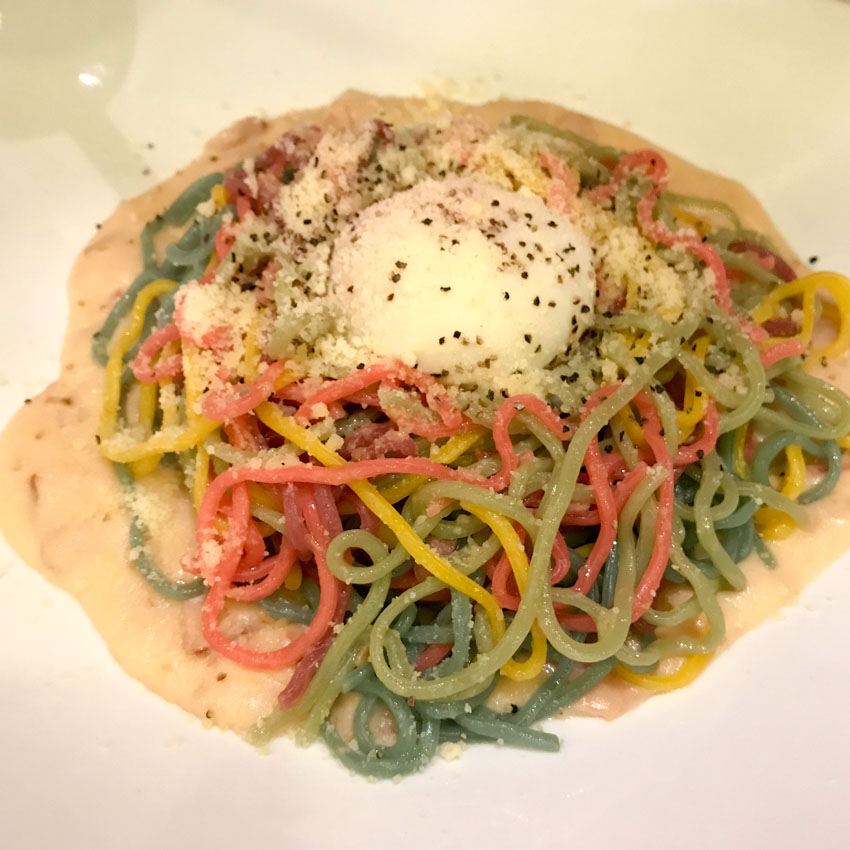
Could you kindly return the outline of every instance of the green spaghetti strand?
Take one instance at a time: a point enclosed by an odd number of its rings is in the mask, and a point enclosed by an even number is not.
[[[148,532],[140,516],[134,511],[131,497],[136,487],[135,479],[129,468],[123,464],[113,464],[115,471],[127,498],[126,502],[130,515],[129,538],[130,558],[139,573],[156,592],[169,599],[178,600],[185,600],[198,596],[206,590],[203,580],[198,579],[185,583],[173,582],[166,578],[156,566],[147,549]]]
[[[143,230],[141,236],[143,271],[117,300],[101,327],[93,337],[93,357],[98,364],[105,365],[108,358],[108,344],[120,322],[131,308],[140,290],[149,283],[160,277],[170,278],[179,266],[169,262],[163,267],[157,266],[154,245],[154,237],[164,226],[180,226],[188,219],[198,205],[209,197],[213,187],[221,183],[223,174],[213,173],[200,178],[184,190],[165,212],[148,223]],[[220,213],[203,228],[203,232],[211,234],[218,230],[221,222]],[[201,240],[203,235],[199,226],[197,237],[182,237]],[[185,264],[196,272],[194,264]]]

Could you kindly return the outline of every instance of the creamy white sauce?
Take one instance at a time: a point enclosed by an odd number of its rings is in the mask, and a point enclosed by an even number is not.
[[[16,415],[0,439],[0,524],[4,535],[23,559],[78,600],[122,667],[152,690],[205,720],[242,733],[277,706],[277,696],[291,674],[287,671],[260,672],[243,669],[212,652],[199,632],[200,601],[173,602],[153,592],[130,563],[125,510],[113,471],[100,455],[94,437],[101,396],[102,370],[91,361],[90,340],[111,305],[135,276],[139,263],[138,235],[145,221],[163,210],[184,187],[203,174],[226,166],[263,147],[289,127],[311,123],[340,129],[378,113],[392,120],[429,120],[421,103],[377,98],[351,93],[326,110],[292,114],[272,123],[245,120],[212,141],[200,159],[149,193],[122,205],[85,249],[74,268],[69,286],[70,315],[60,378]],[[779,564],[769,571],[753,558],[744,566],[749,586],[740,594],[722,594],[728,632],[722,648],[793,601],[807,582],[848,548],[847,523],[850,516],[850,476],[845,476],[831,495],[811,508],[809,525],[775,546]],[[758,204],[742,187],[669,156],[676,190],[724,199],[737,209],[746,223],[770,235],[786,257],[793,255]],[[645,146],[646,142],[630,134],[548,104],[502,102],[471,108],[482,121],[494,124],[508,114],[523,113],[629,149]],[[573,708],[574,713],[614,717],[648,697],[646,692],[610,678]],[[224,627],[267,646],[284,644],[300,628],[266,622],[247,606],[233,606]],[[156,557],[172,576],[193,543],[193,515],[185,502],[176,507],[170,536],[156,541]],[[845,363],[832,363],[825,377],[850,390],[850,370]],[[163,471],[155,487],[172,493],[173,483]],[[520,701],[519,693],[505,696]]]

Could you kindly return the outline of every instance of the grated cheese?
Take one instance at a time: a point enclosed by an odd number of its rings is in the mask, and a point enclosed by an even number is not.
[[[221,389],[244,374],[245,338],[253,332],[265,353],[297,363],[304,376],[339,378],[363,364],[393,358],[439,376],[455,401],[471,418],[487,422],[494,406],[511,394],[533,392],[567,412],[575,412],[601,383],[620,379],[615,334],[587,334],[596,314],[624,306],[678,321],[709,298],[713,279],[682,252],[659,253],[632,223],[617,219],[616,208],[602,209],[579,195],[569,199],[569,213],[546,206],[550,177],[541,166],[541,154],[575,154],[574,143],[518,127],[488,131],[472,119],[443,116],[434,124],[391,128],[373,119],[354,130],[324,133],[292,180],[282,182],[269,215],[252,215],[229,225],[235,241],[210,285],[188,284],[178,294],[178,316],[198,336],[227,327],[231,346],[198,361],[198,378],[207,389]],[[248,191],[256,195],[257,174],[254,160],[243,163]],[[323,418],[328,412],[319,405],[313,416]],[[333,430],[323,425],[323,440]]]

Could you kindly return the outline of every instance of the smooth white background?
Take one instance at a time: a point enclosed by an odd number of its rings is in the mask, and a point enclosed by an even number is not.
[[[424,82],[476,101],[502,95],[548,99],[629,127],[681,155],[748,183],[802,256],[818,255],[818,267],[850,271],[850,52],[850,5],[834,0],[472,2],[315,2],[147,0],[3,0],[0,27],[0,419],[55,376],[65,308],[64,284],[71,260],[121,196],[145,189],[196,154],[203,140],[238,116],[322,104],[350,85],[385,94],[416,94]],[[318,746],[304,752],[283,740],[262,756],[232,736],[210,731],[124,676],[72,602],[0,548],[0,820],[5,847],[399,847],[720,847],[849,846],[850,731],[846,650],[850,584],[847,558],[826,572],[794,607],[741,641],[686,691],[656,699],[615,724],[586,720],[552,725],[564,742],[557,757],[480,747],[400,784],[368,783],[345,773]]]

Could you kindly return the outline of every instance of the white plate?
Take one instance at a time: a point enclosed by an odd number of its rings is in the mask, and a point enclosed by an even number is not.
[[[850,7],[835,0],[592,2],[372,2],[129,0],[6,0],[0,30],[0,317],[0,418],[54,377],[64,321],[64,282],[72,259],[122,194],[143,190],[193,156],[205,138],[237,116],[324,103],[350,85],[381,93],[416,94],[425,81],[467,100],[506,95],[548,99],[630,127],[679,154],[745,182],[762,199],[801,256],[818,255],[819,266],[850,270],[850,60]],[[7,847],[309,847],[591,846],[672,847],[847,847],[850,779],[846,621],[850,592],[846,557],[806,591],[799,605],[742,640],[686,691],[655,699],[615,724],[587,720],[551,725],[564,739],[557,757],[481,747],[399,784],[363,782],[334,764],[320,746],[304,751],[283,740],[262,757],[234,737],[202,729],[199,723],[151,695],[118,668],[73,602],[33,574],[4,547],[0,551],[0,818]]]

